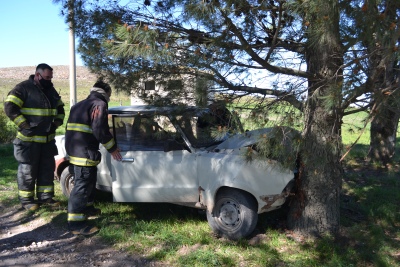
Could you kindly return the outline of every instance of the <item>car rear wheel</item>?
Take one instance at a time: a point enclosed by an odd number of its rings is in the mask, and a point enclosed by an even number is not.
[[[215,234],[233,240],[237,240],[246,237],[251,234],[256,226],[258,218],[257,209],[257,202],[251,195],[246,192],[237,189],[227,188],[220,191],[217,195],[212,215],[208,210],[207,213],[207,219],[210,226]]]
[[[69,198],[71,192],[74,186],[74,175],[71,173],[70,172],[68,167],[66,167],[63,171],[60,178],[60,183],[63,194],[68,198]]]

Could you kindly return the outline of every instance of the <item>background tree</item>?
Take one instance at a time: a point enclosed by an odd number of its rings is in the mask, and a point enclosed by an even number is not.
[[[362,96],[359,108],[350,110],[344,115],[360,111],[369,111],[367,122],[371,122],[369,158],[384,165],[390,162],[394,154],[398,122],[400,113],[398,69],[399,56],[398,51],[400,32],[398,23],[400,6],[400,1],[364,0],[362,1],[344,1],[342,6],[344,39],[348,46],[346,59],[349,63],[347,85],[348,91],[359,92],[352,96],[349,102],[358,103],[354,99]]]
[[[398,1],[386,0],[388,1],[366,1],[363,6],[363,12],[371,14],[365,17],[376,18],[367,22],[364,20],[362,25],[369,25],[365,32],[368,33],[364,41],[365,45],[371,56],[369,59],[369,73],[368,77],[373,83],[370,82],[372,94],[371,107],[372,118],[371,122],[370,147],[368,156],[371,160],[379,162],[385,165],[390,162],[395,152],[395,147],[398,123],[400,118],[399,83],[399,62],[397,50],[399,45],[398,41],[400,36],[399,20],[400,2]]]

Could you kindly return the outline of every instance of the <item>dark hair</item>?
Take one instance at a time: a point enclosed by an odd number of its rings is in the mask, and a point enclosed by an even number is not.
[[[106,93],[108,93],[112,90],[111,89],[110,85],[100,80],[99,80],[92,86],[95,87],[104,89]]]
[[[52,71],[53,71],[53,67],[52,69],[48,64],[44,63],[42,63],[38,65],[37,64],[36,71],[39,69],[43,70],[48,69]]]

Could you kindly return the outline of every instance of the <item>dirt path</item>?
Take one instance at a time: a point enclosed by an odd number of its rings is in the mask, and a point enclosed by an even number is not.
[[[50,222],[47,222],[34,213],[27,212],[18,205],[10,208],[0,207],[0,266],[38,266],[42,267],[53,266],[143,266],[166,266],[168,265],[150,261],[146,258],[129,254],[121,250],[117,250],[104,243],[99,236],[85,237],[72,235],[64,228],[53,222],[60,215],[56,215]]]

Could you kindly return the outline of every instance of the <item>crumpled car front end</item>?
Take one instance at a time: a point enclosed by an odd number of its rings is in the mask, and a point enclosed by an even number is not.
[[[258,213],[271,211],[280,207],[285,203],[286,199],[290,194],[294,184],[295,169],[287,169],[279,162],[273,159],[257,157],[257,150],[253,148],[260,140],[261,137],[273,133],[273,128],[265,128],[231,136],[222,143],[203,154],[199,158],[199,168],[200,184],[203,189],[204,204],[210,212],[214,206],[213,200],[221,188],[235,188],[240,189],[248,193],[254,197],[258,204]],[[214,176],[215,179],[209,178]]]

